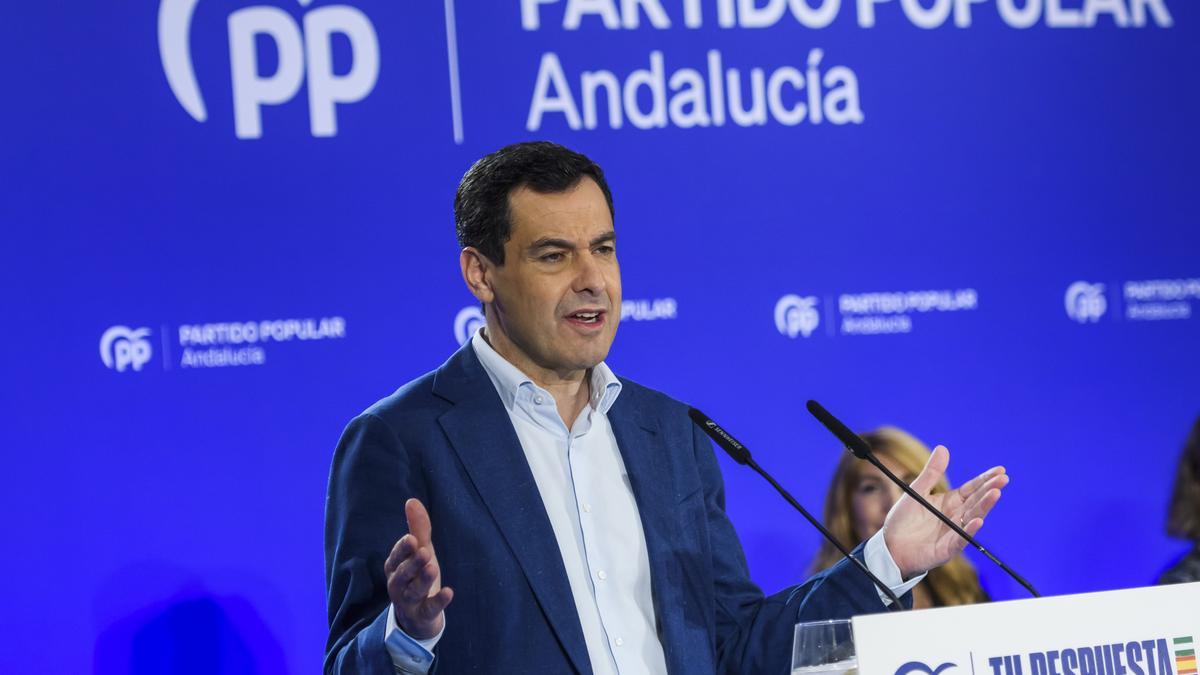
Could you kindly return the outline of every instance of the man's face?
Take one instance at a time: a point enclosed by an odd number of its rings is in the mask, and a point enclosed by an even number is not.
[[[587,176],[567,192],[544,194],[522,187],[509,194],[511,237],[504,245],[505,263],[500,266],[489,265],[492,296],[488,309],[488,334],[495,349],[534,379],[569,378],[598,364],[607,356],[620,319],[621,285],[612,218],[602,190]]]

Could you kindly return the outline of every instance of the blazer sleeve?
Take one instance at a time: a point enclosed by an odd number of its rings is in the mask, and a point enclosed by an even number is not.
[[[725,512],[723,482],[712,444],[697,427],[693,433],[696,460],[703,486],[712,551],[715,592],[715,647],[718,673],[789,673],[794,625],[800,621],[847,618],[857,615],[887,611],[872,583],[847,559],[799,584],[767,597],[751,582],[743,551],[733,527]],[[851,553],[862,559],[864,549],[861,545]],[[900,599],[911,606],[911,593]]]
[[[411,467],[411,459],[394,431],[379,417],[367,412],[351,421],[338,444],[331,469],[325,511],[325,566],[329,631],[324,664],[324,673],[374,673],[394,675],[395,671],[384,641],[388,606],[384,562],[396,541],[408,531],[403,505],[409,496],[426,497]]]

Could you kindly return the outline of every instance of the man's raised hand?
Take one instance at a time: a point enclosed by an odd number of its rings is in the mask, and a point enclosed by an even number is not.
[[[944,564],[963,549],[967,542],[905,493],[888,513],[883,527],[886,546],[906,579]],[[949,463],[949,450],[939,445],[935,449],[921,472],[909,486],[972,536],[982,527],[985,518],[1000,498],[1002,488],[1008,484],[1009,478],[1003,467],[993,467],[953,491],[931,495],[931,491],[942,478]]]
[[[384,564],[388,594],[393,605],[397,625],[408,635],[416,639],[429,639],[439,634],[444,626],[444,610],[454,597],[452,589],[441,585],[440,569],[431,539],[431,521],[424,506],[418,499],[412,498],[404,504],[409,532],[397,541]]]

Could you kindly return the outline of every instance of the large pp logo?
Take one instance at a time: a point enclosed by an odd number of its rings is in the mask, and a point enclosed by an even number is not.
[[[477,306],[468,306],[459,311],[454,322],[454,331],[456,339],[460,345],[464,344],[471,339],[474,334],[480,327],[485,325],[486,321],[482,310]]]
[[[276,6],[243,7],[227,17],[236,137],[244,139],[260,138],[262,134],[261,106],[278,105],[291,100],[299,90],[306,73],[311,133],[319,137],[335,136],[337,132],[336,105],[360,101],[374,89],[379,69],[378,40],[372,24],[360,10],[346,5],[325,6],[307,11],[303,18],[303,28],[287,13]],[[207,110],[196,79],[191,57],[190,28],[198,0],[160,0],[158,31],[160,56],[170,88],[183,108],[200,123],[207,120]],[[350,42],[352,65],[346,74],[334,74],[331,43],[334,35],[342,35]],[[273,74],[265,75],[260,71],[255,43],[260,36],[272,40],[278,55],[278,65]],[[314,0],[298,0],[301,7],[307,7]]]
[[[1104,293],[1104,284],[1099,283],[1093,284],[1086,282],[1081,281],[1070,284],[1065,295],[1065,307],[1068,317],[1080,323],[1097,322],[1105,313],[1107,309],[1107,303]]]
[[[133,329],[118,324],[106,330],[101,337],[99,348],[102,361],[108,368],[121,372],[129,368],[139,372],[152,356],[152,346],[147,338],[150,333],[150,328]]]
[[[782,297],[775,306],[774,316],[777,329],[780,333],[790,338],[796,338],[799,334],[806,338],[810,336],[820,323],[820,316],[816,306],[818,299],[814,296],[804,297],[790,294]]]

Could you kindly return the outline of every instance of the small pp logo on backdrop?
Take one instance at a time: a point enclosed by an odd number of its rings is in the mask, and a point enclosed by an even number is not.
[[[107,368],[123,373],[128,367],[135,371],[140,371],[153,355],[153,350],[149,340],[150,328],[133,329],[118,324],[106,330],[101,337],[99,348],[101,359]]]
[[[783,335],[793,339],[798,336],[809,337],[818,326],[820,322],[820,314],[816,307],[818,300],[817,296],[801,296],[790,294],[780,298],[775,307],[774,315],[776,328]]]
[[[466,306],[457,313],[454,323],[454,332],[459,345],[465,344],[474,334],[478,329],[486,323],[484,315],[481,309],[477,306]]]
[[[1097,322],[1107,311],[1107,302],[1104,292],[1105,286],[1101,283],[1091,283],[1080,281],[1069,285],[1065,295],[1065,307],[1067,315],[1072,319],[1083,324]]]

